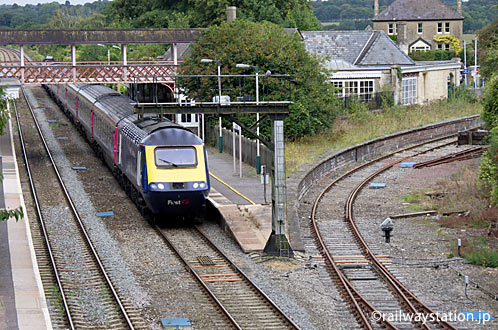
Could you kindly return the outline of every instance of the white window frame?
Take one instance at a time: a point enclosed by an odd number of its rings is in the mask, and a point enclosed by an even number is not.
[[[333,84],[336,89],[335,93],[338,97],[342,98],[347,97],[353,95],[357,95],[360,100],[364,101],[368,101],[372,99],[375,92],[375,79],[345,79],[341,80],[332,80]]]
[[[450,31],[450,22],[445,22],[444,25],[444,29],[445,33],[450,33],[451,29]]]
[[[418,24],[417,27],[417,33],[419,34],[423,34],[423,23],[416,23]]]
[[[438,22],[437,25],[437,32],[438,34],[442,34],[443,30],[443,24],[442,22]]]
[[[395,24],[393,23],[389,23],[388,26],[388,34],[390,35],[394,35],[395,33]]]
[[[406,77],[402,79],[402,104],[405,105],[412,105],[417,103],[417,77]]]

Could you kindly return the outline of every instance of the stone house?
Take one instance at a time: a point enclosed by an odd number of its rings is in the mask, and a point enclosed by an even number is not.
[[[459,86],[459,77],[460,63],[453,61],[443,61],[415,62],[395,44],[387,34],[381,31],[301,31],[303,41],[308,52],[323,58],[325,67],[332,71],[330,78],[336,88],[339,97],[348,97],[356,94],[361,101],[370,101],[379,92],[388,86],[394,91],[395,103],[404,105],[421,104],[441,99],[447,98],[449,82]]]
[[[463,33],[462,0],[457,0],[457,10],[455,11],[440,0],[397,0],[379,14],[378,0],[375,0],[374,8],[373,29],[379,31],[384,31],[387,35],[397,35],[397,43],[402,50],[406,53],[419,50],[433,50],[438,49],[447,50],[451,48],[450,44],[435,41],[433,36],[452,36],[461,40]]]

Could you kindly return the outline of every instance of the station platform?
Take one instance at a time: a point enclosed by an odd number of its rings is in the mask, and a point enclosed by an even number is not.
[[[29,220],[25,211],[24,218],[17,222],[14,218],[0,223],[0,275],[2,279],[0,283],[0,329],[18,329],[23,330],[52,329],[50,318],[39,273],[29,227]],[[14,148],[12,134],[12,124],[10,119],[3,135],[0,138],[0,164],[3,181],[0,187],[0,207],[6,209],[15,209],[21,206],[25,210]]]
[[[210,174],[211,191],[208,198],[212,205],[217,208],[222,217],[224,229],[230,232],[245,253],[263,251],[272,229],[272,222],[271,195],[271,185],[266,185],[266,201],[264,194],[264,187],[259,176],[254,168],[242,163],[242,179],[239,175],[239,164],[237,159],[236,168],[237,174],[233,170],[233,160],[231,155],[226,153],[220,153],[214,148],[207,147],[208,157],[208,163]]]

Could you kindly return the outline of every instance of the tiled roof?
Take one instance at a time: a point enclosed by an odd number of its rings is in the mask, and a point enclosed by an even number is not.
[[[384,32],[374,31],[313,31],[311,32],[302,32],[306,49],[312,54],[328,58],[328,62],[340,60],[342,68],[346,66],[343,62],[347,62],[351,65],[363,66],[408,65],[413,65],[414,63],[408,56],[397,47],[394,43]]]
[[[376,16],[372,21],[392,21],[415,20],[436,20],[463,19],[463,16],[439,0],[396,0],[388,7]]]

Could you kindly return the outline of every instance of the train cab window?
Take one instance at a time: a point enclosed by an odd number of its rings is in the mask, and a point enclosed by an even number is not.
[[[175,168],[179,167],[183,168],[190,167],[195,167],[197,164],[196,149],[193,147],[159,147],[155,149],[155,163],[158,168]]]

